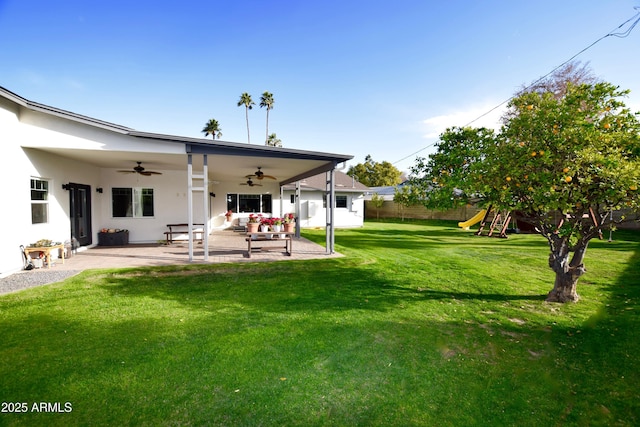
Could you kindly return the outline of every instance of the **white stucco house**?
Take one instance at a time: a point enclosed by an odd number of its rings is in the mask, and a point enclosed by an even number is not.
[[[0,245],[0,278],[24,267],[19,247],[43,239],[63,242],[75,240],[80,247],[90,247],[98,244],[98,234],[103,228],[129,230],[129,243],[147,243],[162,240],[169,223],[185,223],[194,229],[196,224],[204,224],[205,240],[211,230],[229,227],[225,214],[231,208],[236,219],[256,211],[277,217],[292,211],[304,222],[298,226],[327,226],[327,253],[333,253],[333,231],[345,208],[336,206],[336,167],[354,157],[347,155],[254,145],[143,132],[31,101],[0,87],[0,139],[2,146],[0,196],[4,203],[2,211],[3,235]],[[290,193],[303,192],[305,180],[318,175],[324,176],[325,188],[319,195],[333,201],[329,209],[322,209],[322,221],[304,212],[300,201],[291,202]],[[351,212],[361,212],[357,201],[349,200]],[[193,236],[189,237],[189,260],[193,255]],[[275,179],[260,177],[261,172]],[[337,199],[342,207],[343,197]]]
[[[334,182],[335,190],[335,228],[343,228],[362,227],[364,220],[364,201],[368,188],[353,178],[336,169]],[[325,173],[302,179],[299,184],[300,191],[299,195],[300,205],[298,220],[302,227],[323,227],[326,223],[326,190],[327,182]],[[296,185],[285,185],[283,189],[283,203],[285,210],[289,209],[291,213],[295,212],[296,196]]]

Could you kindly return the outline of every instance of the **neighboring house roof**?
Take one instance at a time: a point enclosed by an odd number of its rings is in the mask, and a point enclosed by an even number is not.
[[[407,185],[409,184],[408,180],[394,186],[369,187],[369,191],[366,196],[366,200],[371,200],[371,196],[374,194],[378,194],[378,195],[383,197],[384,200],[393,200],[395,193],[396,189]]]
[[[336,170],[335,173],[335,182],[334,184],[336,192],[346,192],[365,193],[369,191],[369,188],[355,179],[340,171]],[[300,181],[301,191],[326,191],[326,174],[322,173],[304,179]],[[283,188],[286,190],[291,190],[295,189],[295,185],[288,185]]]

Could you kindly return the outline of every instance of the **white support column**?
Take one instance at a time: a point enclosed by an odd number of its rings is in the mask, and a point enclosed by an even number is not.
[[[208,261],[209,257],[208,243],[209,229],[209,223],[210,213],[209,209],[208,172],[208,157],[206,153],[203,156],[203,219],[204,217],[203,226],[203,241],[204,261]]]
[[[188,205],[188,247],[189,261],[192,262],[194,257],[193,253],[194,251],[194,211],[193,207],[194,197],[194,193],[199,192],[203,192],[203,203],[204,207],[203,234],[204,261],[208,260],[208,223],[209,219],[208,200],[207,158],[206,154],[203,155],[203,170],[202,174],[193,174],[193,159],[192,154],[188,154],[188,163],[187,167],[188,183],[187,201]],[[193,185],[195,180],[202,180],[203,184],[197,186]]]
[[[326,210],[326,253],[327,255],[335,253],[334,246],[335,238],[334,227],[335,211],[334,213],[335,205],[335,169],[326,172],[327,181],[326,184],[327,187],[326,192],[327,203]]]
[[[193,237],[191,232],[193,225],[193,163],[192,154],[188,154],[188,163],[187,167],[188,183],[187,199],[188,209],[188,252],[189,262],[193,262]]]
[[[301,190],[300,181],[296,181],[295,186],[295,195],[294,199],[295,203],[295,210],[294,214],[295,218],[295,237],[298,238],[300,237],[300,232],[301,226],[300,222],[301,208]]]

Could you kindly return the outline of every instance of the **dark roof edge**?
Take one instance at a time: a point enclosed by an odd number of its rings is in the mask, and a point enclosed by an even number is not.
[[[325,160],[336,164],[346,162],[354,157],[349,155],[294,149],[267,146],[253,145],[243,143],[220,141],[209,141],[202,139],[179,137],[173,137],[165,135],[160,135],[148,134],[146,137],[177,141],[186,143],[186,148],[188,153],[199,154],[216,154],[245,156],[250,155],[259,155],[265,157],[316,160]]]
[[[243,143],[220,141],[212,141],[201,138],[195,138],[137,131],[131,128],[104,121],[46,105],[30,101],[0,86],[0,96],[5,98],[25,108],[89,125],[140,138],[145,138],[185,144],[187,153],[208,154],[243,155],[259,155],[267,157],[318,160],[325,160],[334,166],[350,160],[354,157],[347,155],[267,146],[251,145]],[[301,179],[311,175],[305,174]],[[321,170],[318,174],[327,170]]]
[[[280,183],[281,186],[285,186],[288,184],[295,183],[296,181],[300,181],[306,178],[317,175],[321,173],[329,171],[335,169],[338,163],[341,163],[341,161],[332,161],[314,169],[293,177],[287,180]]]
[[[0,96],[1,96],[23,107],[31,110],[64,118],[74,121],[126,134],[134,129],[120,125],[93,118],[43,104],[28,100],[0,86]]]

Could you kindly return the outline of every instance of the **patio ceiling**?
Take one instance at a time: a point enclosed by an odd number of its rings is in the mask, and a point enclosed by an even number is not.
[[[208,162],[209,180],[214,183],[221,182],[242,182],[247,175],[254,174],[259,166],[265,174],[276,177],[279,184],[283,185],[315,175],[334,168],[339,164],[349,160],[354,156],[247,144],[137,132],[132,130],[129,135],[136,138],[152,141],[174,142],[178,144],[174,153],[146,151],[123,151],[91,150],[72,148],[44,147],[36,148],[102,168],[125,169],[134,167],[139,160],[147,170],[168,171],[187,171],[187,152],[194,154],[194,171],[202,169],[202,154],[208,154]]]

